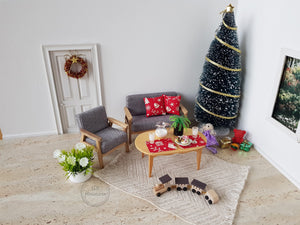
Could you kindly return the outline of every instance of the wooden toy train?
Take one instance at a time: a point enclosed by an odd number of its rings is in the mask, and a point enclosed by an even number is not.
[[[172,187],[177,189],[177,191],[182,191],[180,190],[186,191],[190,188],[193,193],[195,193],[199,195],[204,194],[205,201],[206,199],[209,204],[214,204],[218,202],[219,201],[219,197],[217,193],[212,189],[211,189],[207,191],[206,190],[207,185],[196,179],[191,180],[193,181],[189,185],[189,181],[188,177],[176,177],[175,179],[175,183],[173,186],[171,183],[172,178],[167,174],[163,176],[159,178],[159,179],[161,183],[154,186],[153,189],[154,194],[158,197],[159,197],[164,193],[168,191],[171,191]]]

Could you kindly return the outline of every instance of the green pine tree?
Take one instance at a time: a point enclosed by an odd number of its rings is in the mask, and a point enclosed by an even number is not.
[[[233,6],[229,5],[223,13],[223,20],[211,44],[207,55],[206,56],[202,74],[200,77],[198,94],[195,103],[194,116],[196,121],[204,123],[211,123],[216,127],[224,127],[231,128],[235,126],[239,111],[240,95],[240,89],[241,81],[240,77],[241,71],[241,52],[239,48],[237,33],[237,29],[234,17]]]

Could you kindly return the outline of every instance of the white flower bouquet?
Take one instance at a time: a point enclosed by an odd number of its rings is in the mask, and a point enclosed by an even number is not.
[[[89,146],[84,145],[86,144],[81,143],[77,143],[73,149],[69,152],[68,152],[64,150],[60,150],[58,149],[53,152],[53,157],[58,159],[59,164],[63,167],[63,170],[67,172],[66,173],[67,179],[71,175],[75,176],[79,173],[84,172],[85,176],[88,173],[92,172],[93,159],[94,157],[93,151],[93,147]]]

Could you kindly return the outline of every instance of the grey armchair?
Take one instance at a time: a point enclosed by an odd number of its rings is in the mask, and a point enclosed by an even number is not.
[[[148,130],[155,129],[156,122],[166,122],[170,123],[169,118],[171,116],[170,114],[150,117],[146,117],[146,111],[145,107],[144,98],[145,97],[151,98],[160,96],[164,94],[168,96],[176,96],[179,94],[176,92],[160,92],[158,93],[136,94],[126,96],[126,106],[124,107],[125,115],[125,123],[128,124],[128,129],[129,145],[132,142],[131,135],[135,133],[139,133]],[[181,103],[180,105],[180,113],[186,117],[187,117],[188,111]]]
[[[90,145],[94,146],[97,153],[100,166],[101,170],[104,166],[102,157],[112,152],[125,144],[126,152],[129,152],[128,139],[127,131],[128,125],[122,122],[107,116],[104,106],[100,106],[87,111],[76,115],[75,117],[81,132],[81,137],[80,142]],[[112,127],[112,123],[119,126],[123,129],[122,130]]]

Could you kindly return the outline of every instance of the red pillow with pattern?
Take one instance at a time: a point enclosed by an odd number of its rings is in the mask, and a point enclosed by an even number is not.
[[[164,99],[165,108],[167,113],[170,114],[180,115],[180,109],[179,111],[180,106],[181,96],[169,96],[163,95]]]
[[[149,98],[145,97],[144,99],[146,111],[146,115],[147,117],[159,115],[165,115],[166,113],[164,104],[164,100],[163,96],[161,96],[159,97]]]

